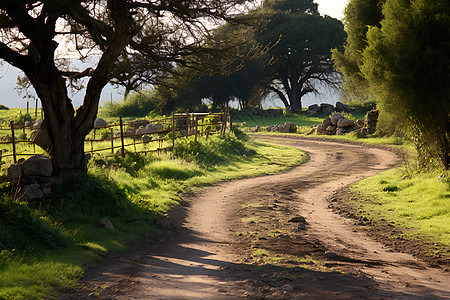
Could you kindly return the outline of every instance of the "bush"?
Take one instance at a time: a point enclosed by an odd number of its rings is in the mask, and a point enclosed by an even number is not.
[[[233,157],[240,156],[244,149],[244,144],[233,134],[228,134],[224,136],[216,135],[204,140],[205,139],[196,139],[192,137],[184,139],[177,140],[174,151],[174,155],[187,161],[192,161],[204,167],[211,167],[225,164]]]
[[[9,108],[4,105],[1,105],[0,103],[0,110],[9,110]]]
[[[162,105],[162,101],[157,97],[155,91],[142,91],[144,92],[130,94],[123,102],[117,103],[109,103],[104,106],[107,114],[112,117],[144,117],[156,110],[160,109]]]

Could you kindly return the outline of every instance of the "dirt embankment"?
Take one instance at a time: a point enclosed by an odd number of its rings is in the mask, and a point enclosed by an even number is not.
[[[449,276],[442,265],[433,267],[409,254],[399,252],[373,239],[362,222],[334,212],[339,204],[335,195],[351,183],[384,170],[398,163],[400,158],[391,151],[345,143],[314,140],[296,137],[261,136],[257,138],[301,148],[310,154],[309,162],[282,174],[222,183],[203,189],[200,193],[187,195],[183,205],[171,214],[170,234],[154,236],[134,247],[130,253],[110,257],[87,272],[82,288],[74,294],[64,296],[65,300],[89,296],[107,299],[232,299],[246,297],[260,299],[296,298],[317,299],[445,299],[450,297]]]

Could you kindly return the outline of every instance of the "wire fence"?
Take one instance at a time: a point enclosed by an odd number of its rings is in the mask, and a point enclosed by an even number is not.
[[[215,134],[225,134],[226,130],[232,127],[230,110],[228,108],[225,112],[217,113],[173,113],[171,117],[154,120],[136,120],[124,124],[121,116],[117,122],[109,124],[97,124],[85,138],[85,153],[107,156],[124,155],[128,152],[139,153],[161,151],[173,151],[176,139],[191,136],[209,136]],[[24,125],[11,123],[9,127],[0,127],[0,164],[17,162],[18,158],[31,156],[46,153],[33,140],[40,127],[40,123],[32,122]]]

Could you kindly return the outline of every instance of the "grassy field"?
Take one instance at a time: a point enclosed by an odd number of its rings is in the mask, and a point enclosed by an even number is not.
[[[423,173],[412,172],[405,168],[401,168],[388,171],[366,179],[353,186],[353,191],[364,195],[364,200],[371,199],[358,205],[361,214],[368,215],[374,220],[379,220],[383,219],[391,221],[396,225],[408,229],[404,234],[404,238],[411,239],[421,239],[432,243],[437,242],[448,247],[445,256],[450,256],[448,252],[450,244],[450,172],[446,171]]]
[[[0,299],[31,299],[56,298],[59,292],[74,287],[85,266],[100,258],[106,253],[125,250],[129,242],[139,239],[143,235],[158,229],[153,221],[179,202],[181,193],[187,190],[220,181],[280,172],[296,164],[302,163],[307,158],[301,151],[287,147],[271,146],[250,141],[240,132],[236,130],[236,135],[214,136],[207,139],[183,138],[177,141],[173,156],[166,154],[141,155],[137,154],[130,154],[125,157],[101,158],[91,161],[88,174],[67,178],[59,185],[54,188],[54,197],[35,203],[27,203],[8,195],[11,189],[7,182],[0,183]],[[101,225],[100,220],[107,217],[116,229],[112,231]],[[5,181],[4,172],[0,181]]]

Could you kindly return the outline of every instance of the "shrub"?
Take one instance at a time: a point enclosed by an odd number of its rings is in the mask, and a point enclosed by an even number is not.
[[[112,117],[116,117],[120,116],[125,117],[144,117],[156,110],[160,109],[162,105],[162,101],[157,97],[154,91],[142,91],[144,92],[135,93],[131,94],[123,101],[119,103],[109,103],[104,106],[107,114]]]

